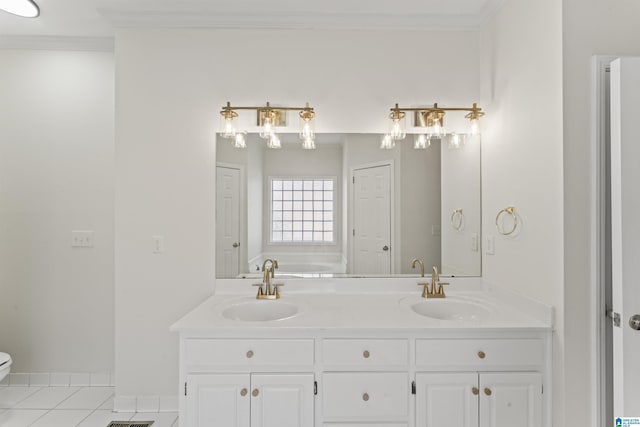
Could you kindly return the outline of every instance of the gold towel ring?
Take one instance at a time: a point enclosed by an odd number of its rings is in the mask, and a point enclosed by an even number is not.
[[[452,227],[456,230],[460,230],[462,228],[464,220],[464,217],[462,209],[455,209],[451,215],[451,219],[450,219]]]
[[[506,235],[506,236],[510,235],[516,231],[517,225],[517,216],[515,212],[515,207],[507,207],[498,212],[495,221],[496,227],[498,231],[501,235]],[[513,220],[512,226],[510,230],[505,230],[502,226],[502,222],[500,221],[501,215],[507,214],[511,216]]]

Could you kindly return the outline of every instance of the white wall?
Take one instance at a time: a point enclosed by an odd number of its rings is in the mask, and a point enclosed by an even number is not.
[[[214,133],[219,123],[218,112],[227,100],[244,105],[260,105],[269,100],[274,105],[296,105],[308,101],[317,109],[317,132],[381,132],[386,130],[388,109],[396,102],[406,105],[423,105],[438,101],[443,105],[469,105],[479,97],[477,34],[470,32],[302,31],[245,31],[119,30],[116,39],[117,112],[116,128],[116,353],[117,395],[176,394],[178,357],[177,336],[167,331],[170,325],[214,290]],[[437,68],[415,45],[425,41],[440,48]],[[165,235],[166,253],[159,255],[151,254],[151,235]],[[393,50],[402,61],[402,66],[386,59]]]
[[[456,148],[452,147],[449,140],[445,139],[441,154],[442,170],[442,200],[441,205],[442,229],[441,233],[442,237],[442,273],[449,275],[464,276],[474,276],[480,275],[482,270],[481,247],[481,166],[480,162],[481,140],[480,136],[460,135],[462,143]],[[461,214],[452,215],[458,209],[462,210]],[[475,238],[475,246],[471,243]],[[459,229],[453,228],[458,225]]]
[[[562,5],[554,0],[531,2],[509,0],[481,31],[482,91],[481,103],[487,114],[483,121],[482,150],[483,154],[482,179],[483,237],[495,237],[495,255],[483,255],[483,276],[488,282],[503,286],[554,306],[556,310],[553,355],[553,408],[555,425],[564,426],[564,359],[563,226],[562,78]],[[496,213],[508,206],[515,206],[520,227],[512,237],[500,236],[495,227]]]
[[[112,372],[114,364],[113,225],[114,121],[114,62],[112,53],[23,50],[0,50],[0,206],[0,350],[12,354],[14,372]],[[71,230],[95,230],[94,248],[71,248]]]
[[[590,194],[591,176],[595,172],[591,166],[590,140],[591,94],[591,61],[593,55],[640,55],[640,28],[637,23],[640,12],[640,3],[632,0],[619,0],[603,2],[592,0],[563,0],[564,149],[565,285],[564,289],[565,309],[565,348],[567,364],[566,373],[566,413],[576,425],[598,425],[599,420],[592,420],[592,411],[583,410],[592,406],[591,396],[595,372],[591,369],[592,356],[590,334],[585,332],[585,325],[591,325],[590,310],[592,296],[590,292],[591,275],[590,246],[591,233]]]

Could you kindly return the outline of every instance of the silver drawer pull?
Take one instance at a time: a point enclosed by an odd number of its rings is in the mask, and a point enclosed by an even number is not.
[[[259,395],[259,391],[257,388],[252,391],[252,395],[253,397],[257,397]]]
[[[490,396],[492,395],[492,393],[491,389],[487,388],[485,388],[484,391],[485,395]]]
[[[244,397],[245,396],[247,395],[248,391],[246,388],[244,388],[240,391],[240,395]]]
[[[248,358],[252,358],[254,356],[254,352],[252,350],[248,350],[250,351],[247,351],[246,356]]]
[[[363,353],[363,357],[365,358],[369,358],[370,356],[370,352],[367,350],[366,349]]]
[[[480,359],[485,359],[486,355],[485,352],[481,351],[480,350],[477,354]]]
[[[479,389],[477,387],[473,387],[472,390],[473,395],[477,396],[479,393]]]
[[[363,401],[365,401],[365,402],[369,400],[369,396],[368,393],[364,393],[362,397]]]

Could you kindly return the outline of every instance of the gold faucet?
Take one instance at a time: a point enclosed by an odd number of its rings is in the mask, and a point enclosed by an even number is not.
[[[424,287],[422,295],[423,298],[444,298],[446,297],[443,286],[445,285],[449,285],[449,283],[441,282],[439,278],[437,267],[433,266],[432,268],[431,283],[419,283],[418,285]]]
[[[267,259],[263,262],[262,268],[263,276],[263,283],[253,285],[259,287],[256,297],[258,299],[280,299],[279,287],[285,285],[281,284],[271,284],[271,279],[275,279],[275,271],[278,267],[278,263],[277,260]],[[267,267],[267,263],[270,263],[270,267]],[[263,291],[263,284],[266,287]]]
[[[415,258],[412,262],[412,268],[415,269],[416,267],[416,263],[419,264],[420,269],[421,277],[424,277],[424,264],[422,260],[423,259]]]

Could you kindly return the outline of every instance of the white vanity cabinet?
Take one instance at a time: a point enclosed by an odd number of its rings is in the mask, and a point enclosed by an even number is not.
[[[405,427],[409,425],[410,415],[411,381],[409,377],[409,339],[322,339],[322,354],[320,358],[322,364],[321,393],[323,426],[328,427],[336,427],[348,422],[353,427],[363,426],[383,422],[390,426]]]
[[[286,303],[298,306],[299,314],[282,320],[241,321],[224,317],[225,310],[243,304],[256,308],[253,299],[234,294],[213,296],[174,325],[173,330],[180,333],[180,422],[183,427],[372,427],[551,427],[551,324],[531,317],[483,294],[470,294],[464,298],[475,301],[485,297],[494,317],[468,320],[439,320],[419,316],[403,301],[422,302],[413,294],[367,294],[365,288],[362,294],[311,294],[289,295]],[[542,313],[551,318],[551,312],[538,307]],[[406,284],[414,292],[415,282]]]
[[[181,415],[181,423],[189,427],[291,427],[314,426],[314,376],[313,372],[314,350],[314,341],[307,339],[292,340],[288,339],[198,339],[186,339],[182,342],[185,362],[184,406],[187,412]]]
[[[542,403],[543,399],[542,374],[544,363],[544,342],[539,339],[490,339],[482,340],[466,339],[434,340],[416,340],[416,427],[435,427],[445,425],[454,425],[464,427],[541,427],[543,420]]]

